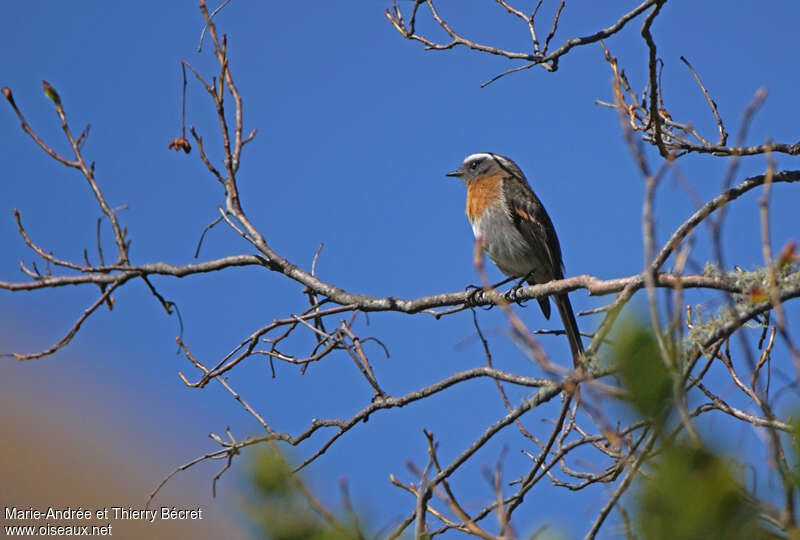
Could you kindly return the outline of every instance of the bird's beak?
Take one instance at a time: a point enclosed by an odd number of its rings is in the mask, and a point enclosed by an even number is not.
[[[445,175],[449,177],[460,177],[463,175],[463,171],[461,169],[446,173]]]

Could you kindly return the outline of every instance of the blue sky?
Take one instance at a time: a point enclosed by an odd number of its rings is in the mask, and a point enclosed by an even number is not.
[[[443,176],[471,152],[492,151],[510,156],[520,165],[556,224],[568,275],[589,274],[608,279],[638,273],[642,265],[640,222],[643,183],[622,140],[616,113],[593,104],[596,99],[611,101],[610,71],[597,44],[579,48],[562,59],[558,73],[533,68],[480,89],[479,84],[515,64],[460,48],[434,53],[402,38],[383,17],[391,2],[261,3],[232,1],[217,18],[220,31],[228,34],[232,71],[245,102],[245,130],[259,129],[254,142],[245,148],[239,180],[244,209],[275,251],[307,269],[320,241],[325,244],[317,266],[319,277],[353,292],[406,298],[461,289],[479,280],[472,265],[473,236],[464,214],[464,186]],[[118,215],[132,238],[132,262],[190,263],[202,228],[215,218],[223,194],[194,151],[188,156],[167,151],[166,144],[180,133],[180,59],[209,76],[218,72],[207,47],[196,53],[202,21],[194,1],[157,3],[8,2],[1,21],[0,86],[9,86],[32,127],[57,150],[67,151],[52,105],[41,93],[42,78],[58,89],[74,131],[93,125],[85,149],[109,204],[129,206]],[[153,486],[173,467],[215,447],[205,435],[230,427],[239,437],[259,433],[259,427],[221,388],[187,389],[176,375],[193,371],[184,358],[175,354],[176,319],[167,317],[142,283],[132,282],[116,294],[115,311],[96,313],[64,353],[23,364],[3,359],[1,385],[25,381],[33,392],[52,379],[65,383],[44,397],[55,412],[83,399],[114,415],[114,436],[169,448],[149,473]],[[798,73],[795,46],[799,5],[719,2],[668,2],[652,29],[664,61],[663,96],[671,116],[715,138],[715,124],[699,89],[678,57],[687,56],[714,97],[734,139],[742,112],[762,85],[770,92],[745,142],[796,142]],[[504,412],[491,380],[463,384],[428,402],[378,414],[342,438],[308,473],[314,486],[335,504],[339,478],[348,478],[354,499],[379,529],[412,508],[411,498],[388,483],[389,472],[409,481],[406,460],[425,465],[424,426],[436,434],[444,462],[455,457]],[[10,108],[0,113],[0,246],[0,280],[23,281],[18,260],[33,258],[17,233],[12,211],[18,208],[30,237],[60,257],[81,261],[84,247],[92,253],[98,209],[83,178],[45,156],[21,130]],[[181,307],[185,341],[202,361],[214,364],[250,332],[275,318],[304,309],[301,286],[261,269],[237,269],[184,279],[153,278],[160,292]],[[485,361],[468,312],[437,321],[397,314],[372,314],[358,331],[382,338],[392,357],[367,345],[378,377],[392,394],[404,393]],[[232,373],[231,384],[280,430],[298,433],[314,418],[349,416],[369,402],[370,389],[343,353],[311,368],[305,376],[279,363],[275,380],[255,357]],[[32,352],[57,342],[97,293],[92,288],[0,294],[0,351]],[[476,40],[516,49],[528,47],[528,31],[492,2],[441,2],[439,8],[450,24]],[[577,495],[549,488],[531,505],[523,522],[530,527],[550,521],[569,536],[582,534],[605,499],[600,489]],[[506,446],[508,475],[526,466],[525,441],[511,430],[471,460],[456,480],[474,510],[493,497],[480,471]],[[757,192],[735,202],[724,230],[728,260],[748,268],[760,263]],[[639,2],[568,3],[554,43],[603,28]],[[606,43],[638,90],[645,86],[647,53],[637,21]],[[661,241],[694,210],[687,192],[670,175],[657,193],[658,237]],[[779,185],[773,191],[772,237],[776,250],[798,235],[797,187]],[[704,200],[717,194],[727,161],[702,155],[680,159],[679,168]],[[536,373],[507,339],[501,312],[479,312],[500,368]],[[202,88],[190,79],[186,117],[220,159],[214,111]],[[220,225],[207,235],[200,259],[253,251],[236,233]],[[244,468],[242,462],[222,480],[222,502],[235,500]],[[736,181],[764,172],[764,157],[743,159]],[[541,342],[557,362],[567,358],[566,340],[543,336]],[[520,312],[530,327],[558,327],[557,320],[544,321],[535,305]],[[577,311],[609,302],[580,291],[570,295]],[[709,256],[707,231],[700,232],[694,259],[702,265]],[[310,445],[289,451],[296,460],[308,456],[324,438],[315,436]],[[547,406],[526,421],[533,430],[555,412]],[[798,159],[779,154],[778,169],[798,169]],[[209,483],[213,475],[206,467],[183,474]],[[422,14],[418,29],[446,39]],[[584,317],[578,324],[591,331],[598,320]],[[795,306],[788,311],[791,324],[800,320]],[[547,1],[543,13],[551,14],[558,3]],[[111,231],[103,229],[107,254]]]

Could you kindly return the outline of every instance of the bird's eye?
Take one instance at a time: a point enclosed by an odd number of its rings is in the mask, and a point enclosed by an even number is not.
[[[478,163],[477,161],[474,161],[469,165],[469,169],[475,171],[473,170],[477,169]]]

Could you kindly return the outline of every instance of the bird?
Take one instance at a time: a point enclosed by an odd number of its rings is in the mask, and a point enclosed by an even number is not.
[[[521,278],[533,285],[564,278],[564,267],[561,249],[553,224],[543,205],[530,186],[521,169],[509,158],[498,154],[485,152],[472,154],[465,158],[459,169],[449,172],[445,176],[460,178],[467,188],[466,213],[476,239],[489,257],[504,275],[513,278]],[[559,293],[552,296],[562,320],[575,366],[579,366],[584,350],[575,316],[567,293]],[[537,299],[545,318],[549,319],[551,311],[549,297]]]

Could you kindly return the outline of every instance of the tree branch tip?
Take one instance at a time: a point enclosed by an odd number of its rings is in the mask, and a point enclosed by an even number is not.
[[[14,105],[14,101],[12,93],[9,87],[2,87],[1,91],[5,97],[10,103],[13,107]]]
[[[179,371],[178,374],[181,379],[184,383],[187,386],[191,388],[195,388],[201,385],[198,383],[192,383],[188,381],[188,380],[183,373]]]
[[[42,80],[42,84],[45,95],[54,102],[57,106],[61,106],[60,96],[49,82],[45,80]]]
[[[399,24],[393,17],[390,13],[388,9],[385,10],[385,15],[390,22],[395,28],[396,30],[406,37],[408,37],[407,33],[401,28]]]

